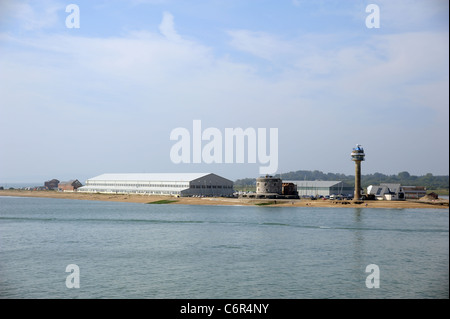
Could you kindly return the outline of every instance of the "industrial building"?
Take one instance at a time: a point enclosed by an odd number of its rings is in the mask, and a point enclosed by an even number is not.
[[[159,174],[147,173],[134,173],[130,174],[104,174],[91,178],[86,181],[86,185],[78,189],[79,192],[129,194],[158,195],[197,196],[231,196],[233,193],[233,182],[227,179],[212,173],[163,173]]]
[[[301,197],[308,196],[308,197],[312,196],[315,197],[322,196],[339,195],[343,195],[347,196],[354,193],[354,188],[347,186],[341,181],[315,181],[293,180],[288,180],[283,182],[296,184],[298,195]]]
[[[289,198],[310,197],[314,197],[336,195],[352,196],[355,188],[347,186],[341,181],[316,181],[294,180],[280,180],[282,179],[271,176],[266,176],[264,177],[260,177],[256,179],[256,196],[253,197],[260,198]],[[252,197],[252,195],[243,195],[243,197]]]

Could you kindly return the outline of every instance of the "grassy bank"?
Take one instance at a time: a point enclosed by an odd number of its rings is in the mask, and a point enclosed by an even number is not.
[[[178,201],[176,200],[159,200],[157,201],[149,202],[146,204],[168,204],[173,203]]]

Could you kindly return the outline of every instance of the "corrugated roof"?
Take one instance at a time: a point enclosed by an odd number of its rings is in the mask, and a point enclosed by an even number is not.
[[[104,174],[88,179],[90,181],[177,181],[186,182],[194,180],[212,174],[210,173],[119,173],[117,174]]]
[[[391,192],[392,192],[396,193],[400,191],[401,185],[400,183],[380,183],[380,186],[385,186],[389,188]]]
[[[283,180],[283,183],[293,183],[297,185],[297,187],[330,187],[337,186],[337,184],[343,183],[340,181],[314,181],[294,180]]]

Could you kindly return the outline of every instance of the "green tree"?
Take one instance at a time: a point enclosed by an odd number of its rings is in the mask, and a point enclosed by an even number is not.
[[[403,171],[403,172],[398,173],[398,178],[402,180],[406,180],[410,179],[410,175],[407,171]]]

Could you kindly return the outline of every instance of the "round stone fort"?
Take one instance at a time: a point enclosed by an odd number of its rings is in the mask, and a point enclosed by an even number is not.
[[[264,177],[260,177],[256,179],[256,191],[257,195],[277,195],[282,193],[282,179],[267,175]]]

